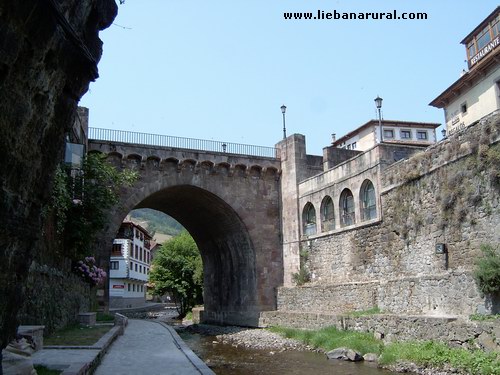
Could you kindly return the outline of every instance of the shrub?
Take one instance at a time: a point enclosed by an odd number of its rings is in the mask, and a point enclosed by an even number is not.
[[[498,247],[495,248],[490,245],[481,245],[481,249],[483,256],[476,261],[476,267],[474,271],[474,277],[478,287],[481,292],[486,295],[491,295],[500,292],[500,251]]]

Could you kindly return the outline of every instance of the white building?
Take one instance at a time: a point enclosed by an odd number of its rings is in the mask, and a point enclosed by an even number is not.
[[[429,104],[432,106],[444,109],[447,133],[451,134],[475,123],[485,116],[500,108],[500,47],[500,7],[498,7],[487,17],[468,35],[460,42],[465,45],[469,70],[463,72],[461,77]]]
[[[109,283],[110,307],[115,308],[134,307],[144,305],[146,298],[146,285],[148,281],[151,262],[150,246],[151,236],[147,231],[139,225],[129,221],[124,221],[121,226],[116,237],[113,242],[113,246],[110,259],[109,276]]]
[[[338,139],[333,139],[332,146],[351,150],[366,151],[370,149],[380,142],[419,146],[426,147],[436,142],[436,133],[435,129],[441,125],[437,123],[411,122],[407,121],[382,120],[382,134],[380,131],[379,120],[370,120],[368,122]]]

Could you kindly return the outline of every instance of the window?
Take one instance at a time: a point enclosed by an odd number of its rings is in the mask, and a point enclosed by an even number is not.
[[[393,139],[394,137],[394,131],[391,129],[384,129],[383,131],[383,135],[385,139]]]
[[[140,265],[139,268],[139,272],[142,273],[142,265]]]
[[[309,202],[308,202],[304,208],[303,213],[303,234],[307,236],[311,235],[316,234],[316,218],[315,209],[313,205]]]
[[[135,230],[135,237],[138,238],[139,238],[140,234],[139,236],[139,232],[136,228]]]
[[[143,292],[143,285],[141,285],[141,292]]]
[[[357,148],[357,144],[358,143],[354,142],[352,144],[352,150],[355,150]]]
[[[349,144],[348,146],[347,144],[347,149],[350,150],[351,148],[351,144]]]
[[[132,289],[133,292],[135,292],[135,284],[133,284]]]
[[[428,136],[427,131],[417,131],[417,139],[422,140],[427,140],[428,138]]]
[[[342,193],[340,198],[341,220],[341,225],[342,227],[351,225],[356,223],[355,222],[354,197],[352,193],[349,189],[345,189]]]
[[[143,261],[143,248],[140,248],[139,251],[139,255],[140,261]]]
[[[329,231],[335,229],[335,225],[334,208],[333,201],[330,196],[326,196],[323,200],[321,206],[321,219],[322,231]]]
[[[120,256],[122,255],[121,248],[122,250],[122,245],[120,244],[113,244],[112,249],[112,251],[111,255],[114,256]]]
[[[361,194],[360,198],[362,207],[362,220],[368,220],[375,219],[377,216],[375,191],[373,183],[369,180],[365,180],[365,181],[362,185],[361,190]]]
[[[136,262],[134,265],[135,272],[136,271],[137,273],[138,269],[138,266]]]
[[[135,245],[135,247],[134,258],[138,259],[138,245]]]
[[[411,130],[402,130],[400,131],[401,139],[410,139],[412,138],[411,134]]]
[[[130,262],[130,270],[134,271],[133,270],[133,262]]]
[[[495,37],[499,34],[500,34],[500,16],[496,16],[498,17],[494,19],[491,24],[491,28],[493,33],[494,38]]]
[[[131,289],[131,285],[129,282],[128,286],[128,290],[130,293]]]
[[[467,112],[468,107],[467,106],[467,102],[465,102],[461,104],[460,109],[461,107],[461,112],[462,114],[466,114]]]
[[[110,270],[118,270],[119,268],[119,262],[117,261],[111,261],[110,264]]]
[[[474,40],[470,42],[467,47],[468,49],[469,58],[471,58],[475,56],[477,51],[476,49],[475,42]]]
[[[480,50],[486,46],[491,40],[490,30],[489,26],[487,26],[479,33],[476,39],[477,45],[477,49]]]

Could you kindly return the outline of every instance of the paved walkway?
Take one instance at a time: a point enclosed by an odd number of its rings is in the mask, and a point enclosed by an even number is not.
[[[210,375],[214,374],[186,345],[171,326],[161,323],[152,321],[136,320],[131,319],[123,335],[117,338],[108,351],[97,368],[95,375],[122,375],[135,374],[162,375],[184,375],[197,374]]]

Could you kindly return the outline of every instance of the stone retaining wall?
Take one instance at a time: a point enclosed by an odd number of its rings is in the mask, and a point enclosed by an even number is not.
[[[377,306],[384,312],[399,314],[456,315],[467,316],[474,313],[499,313],[499,300],[488,301],[480,294],[472,276],[476,261],[481,255],[480,245],[487,244],[497,246],[500,242],[500,114],[495,114],[412,157],[389,166],[381,172],[380,219],[360,227],[310,237],[301,241],[301,250],[307,253],[306,267],[312,281],[301,287],[281,287],[278,291],[278,311],[304,311],[336,313],[364,310]],[[444,244],[445,253],[436,251],[437,244]]]
[[[278,326],[305,329],[318,329],[333,326],[343,330],[350,330],[364,332],[373,332],[376,337],[382,339],[386,342],[416,340],[433,340],[446,342],[455,346],[466,346],[472,348],[480,348],[490,350],[500,350],[500,322],[478,322],[462,320],[455,317],[405,316],[388,315],[384,314],[355,317],[346,315],[296,312],[269,311],[261,313],[260,327]]]

